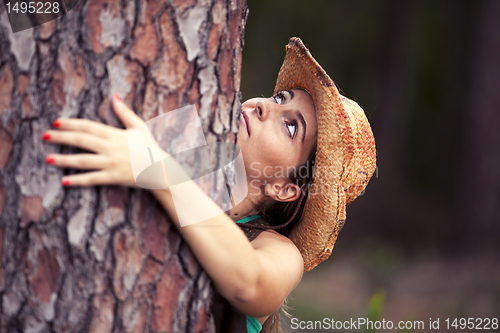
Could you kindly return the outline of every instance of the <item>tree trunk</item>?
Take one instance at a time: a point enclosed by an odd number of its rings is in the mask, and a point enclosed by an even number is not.
[[[12,34],[4,4],[0,7],[0,257],[1,332],[25,331],[38,332],[197,332],[214,330],[210,307],[212,284],[170,222],[169,217],[148,191],[114,186],[83,188],[62,188],[61,175],[76,172],[47,166],[43,160],[48,153],[76,153],[77,149],[42,143],[41,136],[57,117],[82,117],[121,127],[111,108],[110,99],[115,92],[145,120],[189,104],[196,104],[207,141],[234,141],[238,127],[240,74],[243,33],[247,12],[246,2],[221,0],[183,1],[80,0],[77,6],[65,15],[35,28]]]

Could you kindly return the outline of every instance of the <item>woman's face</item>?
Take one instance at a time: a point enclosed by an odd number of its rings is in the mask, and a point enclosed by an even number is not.
[[[291,167],[298,167],[304,163],[315,144],[317,136],[317,128],[316,115],[313,100],[307,92],[299,89],[293,89],[280,92],[271,98],[253,98],[244,102],[242,106],[242,113],[239,124],[239,132],[237,138],[237,144],[241,149],[245,165],[249,190],[275,182],[283,184],[289,181],[287,171]]]

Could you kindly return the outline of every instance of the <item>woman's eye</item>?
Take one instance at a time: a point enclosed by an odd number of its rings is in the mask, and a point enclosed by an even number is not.
[[[295,134],[297,130],[297,125],[296,121],[288,122],[287,120],[285,123],[288,131],[290,135],[290,138],[293,139]]]
[[[272,97],[275,99],[276,103],[281,105],[282,103],[283,105],[284,98],[284,94],[282,92],[278,92],[275,96]]]

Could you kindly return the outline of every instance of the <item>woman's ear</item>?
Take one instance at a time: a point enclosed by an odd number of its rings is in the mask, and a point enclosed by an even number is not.
[[[265,189],[266,193],[265,194],[274,200],[282,202],[289,202],[297,200],[300,197],[301,191],[300,187],[298,185],[291,183],[286,183],[272,182],[274,183],[269,183],[265,185]]]

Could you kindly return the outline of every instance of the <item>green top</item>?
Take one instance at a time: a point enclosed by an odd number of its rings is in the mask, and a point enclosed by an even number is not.
[[[247,328],[247,332],[250,333],[257,333],[261,332],[262,328],[262,326],[259,321],[255,318],[254,317],[246,316]],[[252,215],[236,221],[234,222],[238,223],[246,223],[260,217],[260,215]]]
[[[257,333],[261,332],[262,328],[262,326],[260,322],[255,318],[254,317],[246,316],[247,328],[247,332],[250,333]]]
[[[260,215],[253,215],[246,217],[236,221],[234,222],[238,223],[246,223],[260,217]]]

